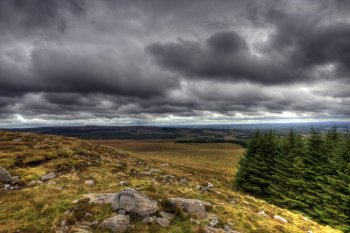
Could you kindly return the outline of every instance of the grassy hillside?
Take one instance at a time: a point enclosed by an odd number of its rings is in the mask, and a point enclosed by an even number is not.
[[[75,219],[79,218],[85,221],[101,221],[110,216],[112,212],[109,205],[87,205],[72,202],[89,193],[118,192],[126,187],[118,185],[119,181],[128,181],[131,187],[137,188],[160,203],[160,208],[167,208],[161,204],[167,197],[176,197],[195,198],[211,202],[213,206],[212,212],[218,215],[221,224],[228,224],[232,229],[242,232],[296,232],[331,233],[340,231],[320,225],[304,218],[300,215],[276,207],[258,199],[233,191],[230,182],[235,172],[234,166],[242,155],[243,150],[239,145],[223,144],[176,144],[169,141],[101,141],[97,143],[56,136],[37,135],[26,133],[0,132],[0,166],[9,171],[12,176],[19,176],[18,190],[0,190],[0,232],[55,232],[62,220],[68,220],[65,213],[72,212]],[[189,218],[177,217],[168,228],[162,228],[157,225],[144,225],[134,219],[128,232],[199,232],[208,222],[199,219],[194,221]],[[30,182],[39,179],[42,175],[53,171],[57,173],[58,177],[48,182],[33,186],[27,186]],[[211,192],[200,192],[197,186],[210,182],[215,186]],[[288,220],[288,224],[282,224],[271,217],[276,214]],[[141,174],[154,168],[162,171],[151,176]],[[96,225],[92,228],[92,232],[104,232]],[[85,180],[92,180],[96,183],[91,186],[85,184]],[[268,216],[262,216],[257,213],[263,209]],[[188,183],[179,182],[184,178],[188,179]],[[84,216],[80,213],[90,213]],[[169,176],[174,176],[169,181]],[[111,145],[100,145],[103,143]]]

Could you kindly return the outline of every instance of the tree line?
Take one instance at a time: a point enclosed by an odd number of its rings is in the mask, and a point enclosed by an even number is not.
[[[277,136],[273,131],[263,132],[257,131],[252,138],[244,157],[240,160],[239,169],[235,177],[235,184],[239,189],[257,196],[262,197],[279,206],[303,212],[320,222],[334,226],[346,232],[350,232],[350,132],[346,131],[341,133],[337,131],[336,126],[325,133],[320,133],[319,131],[312,128],[307,136],[298,135],[292,130],[286,136]]]

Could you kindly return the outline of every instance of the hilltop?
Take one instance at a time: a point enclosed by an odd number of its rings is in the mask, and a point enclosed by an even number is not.
[[[109,225],[104,221],[114,215],[117,209],[120,226],[131,219],[126,232],[258,232],[335,233],[340,231],[316,223],[299,214],[279,208],[264,201],[239,192],[232,189],[232,180],[236,170],[233,165],[239,160],[244,150],[241,146],[233,144],[228,145],[204,144],[175,145],[172,141],[164,142],[151,141],[145,143],[138,141],[88,141],[66,137],[2,131],[0,135],[0,167],[9,172],[12,179],[1,184],[0,215],[0,232],[108,232],[103,226]],[[145,219],[145,213],[131,208],[121,207],[122,197],[126,197],[133,204],[136,199],[147,203],[146,210],[150,212],[151,218]],[[174,207],[171,202],[175,200],[170,198],[195,199],[200,203],[194,210],[180,204]],[[118,207],[111,205],[109,197],[118,198]],[[214,159],[211,166],[210,157]],[[157,146],[157,153],[153,152]],[[206,206],[205,210],[200,206]]]

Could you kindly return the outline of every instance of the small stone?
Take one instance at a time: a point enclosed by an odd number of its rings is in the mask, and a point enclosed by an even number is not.
[[[127,181],[120,181],[119,184],[121,186],[128,186],[129,184],[129,182]]]
[[[11,183],[15,184],[19,182],[19,176],[14,176],[10,179],[12,179],[11,182]]]
[[[210,183],[206,183],[208,184],[206,186],[202,186],[201,189],[202,192],[205,192],[210,190],[214,188],[214,185]]]
[[[48,173],[42,176],[41,179],[42,181],[46,181],[56,178],[56,173],[55,172],[51,172],[49,173]]]
[[[149,170],[150,174],[159,173],[161,172],[161,170],[153,168]]]
[[[264,210],[262,210],[258,212],[258,215],[265,216],[263,217],[267,217],[267,216]]]
[[[160,226],[165,227],[169,226],[170,225],[170,221],[168,219],[164,218],[156,218],[156,221]]]
[[[188,184],[188,180],[186,178],[182,178],[180,181],[180,183],[186,185],[184,184]]]
[[[11,187],[11,185],[9,184],[5,184],[4,188],[5,190],[9,190]]]
[[[218,228],[207,226],[203,229],[204,231],[204,233],[226,233],[225,230]]]
[[[95,184],[94,180],[87,180],[83,183],[88,186],[93,186]]]
[[[110,231],[113,233],[122,233],[126,231],[129,223],[130,221],[130,217],[127,215],[116,215],[109,218],[105,219],[101,225],[102,228]]]
[[[217,215],[210,213],[207,214],[207,219],[211,222],[208,224],[212,227],[215,227],[219,222]]]
[[[289,223],[287,222],[289,221],[284,218],[280,216],[276,215],[275,216],[274,214],[273,219],[278,221],[284,224]]]
[[[149,176],[152,174],[150,172],[146,171],[145,172],[141,172],[140,175],[143,176]]]
[[[52,180],[49,180],[47,184],[50,185],[56,185],[56,181]]]
[[[6,170],[0,167],[0,182],[5,182],[3,183],[9,182],[13,181],[12,180],[10,173]]]
[[[224,227],[225,233],[241,233],[238,231],[232,230],[229,226],[225,224]]]
[[[142,219],[141,222],[142,223],[144,224],[153,223],[156,218],[157,217],[146,217]]]
[[[34,180],[30,182],[26,185],[29,186],[34,186],[44,183],[40,180]]]
[[[75,226],[71,228],[70,232],[75,233],[92,233],[92,231],[86,226]]]
[[[165,218],[169,220],[171,220],[176,216],[174,214],[163,212],[161,212],[159,213],[162,218]]]

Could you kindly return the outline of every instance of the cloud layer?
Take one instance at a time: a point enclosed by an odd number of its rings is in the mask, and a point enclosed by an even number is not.
[[[279,119],[350,119],[350,21],[347,16],[350,6],[346,1],[290,1],[264,0],[260,1],[226,0],[218,2],[212,0],[180,1],[113,1],[5,0],[0,2],[0,93],[0,127],[53,124],[121,124],[230,123],[245,121],[267,121]]]

